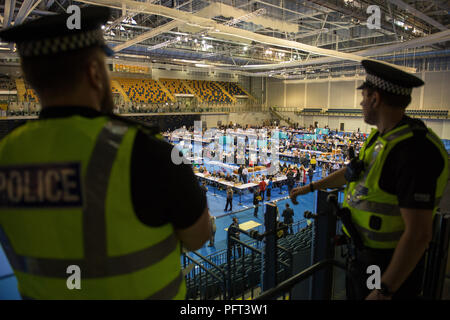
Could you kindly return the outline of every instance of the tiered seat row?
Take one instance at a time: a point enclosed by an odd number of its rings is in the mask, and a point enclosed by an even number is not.
[[[194,80],[188,80],[189,85],[191,86],[196,93],[198,95],[206,102],[232,103],[231,98],[223,92],[221,88],[215,83],[210,81]]]
[[[168,101],[169,99],[165,92],[161,89],[156,81],[148,79],[139,79],[119,78],[121,79],[116,79],[123,88],[125,92],[131,101],[141,103],[163,103]]]
[[[9,80],[9,79],[7,80],[0,80],[0,90],[4,90],[9,91],[17,90],[15,82],[13,80]]]
[[[32,89],[27,89],[26,96],[27,94],[27,101],[32,102],[38,102],[39,100],[34,90]]]
[[[229,93],[233,96],[247,96],[247,95],[236,83],[228,82],[219,82],[225,89]]]
[[[187,88],[183,85],[181,81],[176,79],[160,79],[160,81],[169,91],[172,95],[183,94],[190,94],[190,93]]]
[[[407,115],[418,116],[426,116],[433,117],[438,116],[447,117],[448,115],[448,110],[410,110],[406,109],[406,113]]]

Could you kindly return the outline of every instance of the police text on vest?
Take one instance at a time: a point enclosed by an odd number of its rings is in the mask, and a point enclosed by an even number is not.
[[[27,207],[78,207],[82,205],[82,192],[80,172],[80,164],[76,163],[58,163],[54,164],[40,164],[20,166],[10,166],[0,167],[0,207],[26,208]]]

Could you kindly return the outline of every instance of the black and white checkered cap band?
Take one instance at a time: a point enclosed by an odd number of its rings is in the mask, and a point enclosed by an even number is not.
[[[412,91],[412,88],[408,88],[397,85],[387,81],[374,75],[368,74],[367,73],[366,80],[372,84],[376,87],[397,95],[411,95]]]
[[[19,54],[24,57],[32,57],[49,55],[61,53],[89,47],[97,45],[101,46],[105,44],[102,29],[95,29],[90,31],[81,33],[71,34],[59,37],[50,38],[33,41],[29,41],[17,44]]]

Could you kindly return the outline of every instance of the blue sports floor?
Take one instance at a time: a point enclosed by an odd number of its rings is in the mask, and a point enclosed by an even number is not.
[[[237,217],[240,225],[244,224],[243,228],[254,229],[263,232],[264,221],[263,221],[265,206],[260,206],[258,210],[258,218],[254,218],[253,198],[253,194],[247,192],[242,195],[242,204],[239,206],[239,195],[235,195],[233,201],[233,210],[230,214],[230,211],[224,212],[226,201],[226,192],[209,186],[208,187],[207,199],[211,214],[217,217],[216,222],[216,228],[215,243],[214,247],[208,247],[209,241],[198,252],[205,256],[221,250],[226,249],[226,230],[232,222],[232,217]],[[2,249],[0,245],[0,300],[5,299],[21,299],[17,289],[17,281]],[[304,211],[308,210],[314,212],[316,195],[311,194],[298,197],[298,205],[294,206],[289,199],[282,200],[276,203],[279,209],[280,217],[285,208],[285,204],[289,203],[294,212],[294,222],[302,220]],[[280,194],[280,188],[276,188],[272,190],[272,194],[271,201],[280,199],[288,196],[287,186],[283,186]],[[320,167],[315,173],[314,180],[320,179],[321,174]]]

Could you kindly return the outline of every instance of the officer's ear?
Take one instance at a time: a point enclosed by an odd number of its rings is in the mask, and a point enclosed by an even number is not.
[[[102,69],[103,67],[99,59],[94,58],[89,60],[87,64],[87,77],[90,85],[95,91],[100,93],[102,94],[104,90],[104,78],[103,73],[104,73]]]
[[[372,98],[374,100],[373,105],[375,107],[379,107],[379,105],[380,105],[382,101],[382,97],[379,91],[377,90],[375,90]]]

